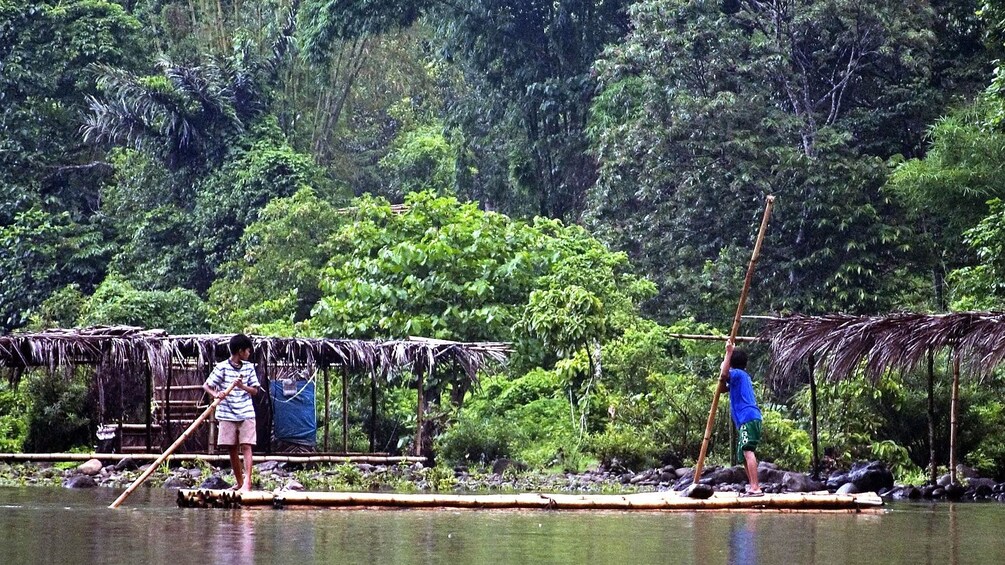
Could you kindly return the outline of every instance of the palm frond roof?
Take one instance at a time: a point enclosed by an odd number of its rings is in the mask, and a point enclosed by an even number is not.
[[[130,371],[145,365],[156,376],[163,376],[172,362],[194,361],[198,367],[205,368],[228,355],[227,349],[231,334],[171,335],[162,330],[123,326],[102,326],[80,329],[52,329],[37,333],[0,335],[0,367],[10,368],[8,378],[15,382],[25,368],[40,367],[52,373],[77,365],[93,365],[118,371]],[[254,350],[253,361],[268,366],[280,365],[334,367],[386,377],[393,371],[408,370],[428,371],[443,363],[456,365],[474,382],[479,371],[488,364],[505,362],[510,352],[509,344],[497,342],[457,342],[414,337],[400,340],[371,340],[253,336]]]
[[[926,360],[929,353],[950,353],[959,358],[962,370],[975,375],[987,375],[1005,360],[1005,312],[962,312],[938,315],[907,313],[871,316],[832,314],[819,316],[797,315],[766,319],[760,336],[770,342],[772,360],[772,377],[781,380],[797,379],[802,366],[813,354],[817,367],[823,369],[826,380],[844,379],[862,366],[868,378],[877,379],[887,370],[911,370]]]

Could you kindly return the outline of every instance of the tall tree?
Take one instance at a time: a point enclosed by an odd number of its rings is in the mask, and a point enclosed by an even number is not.
[[[751,297],[762,308],[776,309],[869,311],[887,307],[896,294],[891,277],[897,274],[900,235],[885,217],[887,204],[879,191],[887,173],[882,159],[890,156],[887,130],[906,119],[894,105],[876,107],[886,93],[907,91],[926,80],[933,37],[928,3],[883,1],[865,4],[848,0],[714,2],[699,0],[650,0],[633,5],[630,11],[634,30],[623,44],[610,48],[596,66],[603,88],[594,106],[590,131],[602,171],[591,201],[591,222],[607,237],[640,261],[664,288],[655,306],[665,315],[694,311],[705,320],[729,311],[725,298],[734,295],[765,193],[780,196],[759,274],[763,293]]]
[[[140,23],[118,3],[99,0],[75,0],[60,2],[32,2],[1,0],[0,5],[0,239],[4,244],[0,256],[0,305],[0,333],[22,326],[44,298],[65,284],[76,283],[88,291],[100,280],[110,255],[101,234],[87,224],[100,205],[99,190],[112,171],[101,152],[81,142],[78,129],[86,108],[86,96],[96,91],[92,65],[106,64],[134,70],[145,63],[146,51],[141,40]]]
[[[574,219],[583,211],[587,190],[596,180],[596,163],[587,153],[588,143],[585,134],[589,105],[596,90],[590,67],[605,45],[621,38],[627,30],[626,0],[473,0],[466,2],[437,2],[440,9],[432,13],[444,40],[444,57],[463,66],[470,91],[455,100],[449,110],[469,141],[463,152],[473,154],[473,165],[481,170],[460,188],[480,198],[487,207],[515,213]]]

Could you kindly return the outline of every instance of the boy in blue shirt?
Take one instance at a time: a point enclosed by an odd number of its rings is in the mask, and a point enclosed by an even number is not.
[[[749,482],[749,488],[743,496],[762,496],[758,480],[758,464],[755,454],[756,449],[761,440],[762,426],[762,415],[757,405],[750,375],[745,371],[747,364],[747,353],[742,350],[735,350],[732,342],[726,342],[726,354],[720,369],[720,378],[729,394],[732,420],[738,431],[738,440],[737,455],[744,463]]]

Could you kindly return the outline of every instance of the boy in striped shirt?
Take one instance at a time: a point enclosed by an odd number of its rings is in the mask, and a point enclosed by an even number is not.
[[[253,363],[247,362],[253,350],[253,341],[245,334],[237,334],[231,338],[229,345],[230,358],[217,364],[202,387],[213,397],[223,399],[216,409],[216,418],[219,422],[218,446],[228,448],[231,462],[237,484],[232,489],[242,492],[250,492],[252,484],[252,446],[257,443],[256,422],[252,396],[257,395],[260,386]],[[237,383],[228,396],[223,393],[236,379]],[[243,467],[241,458],[243,454]]]

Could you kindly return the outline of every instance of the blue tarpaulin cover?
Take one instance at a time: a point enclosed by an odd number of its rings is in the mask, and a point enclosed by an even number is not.
[[[299,380],[294,381],[296,391],[291,397],[284,393],[284,384],[282,380],[273,380],[270,384],[270,391],[272,399],[274,412],[274,435],[277,440],[311,446],[316,445],[316,433],[317,427],[315,405],[315,381]],[[286,392],[291,392],[294,387],[287,385]]]

